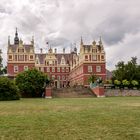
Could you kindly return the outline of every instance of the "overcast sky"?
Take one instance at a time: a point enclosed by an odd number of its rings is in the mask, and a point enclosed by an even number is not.
[[[110,70],[114,69],[117,62],[121,60],[126,61],[130,60],[132,56],[137,56],[138,60],[138,63],[140,63],[140,6],[140,0],[76,0],[0,0],[0,48],[3,52],[4,61],[5,65],[6,63],[7,39],[9,34],[11,37],[11,41],[13,44],[13,40],[16,26],[18,28],[19,36],[25,43],[29,43],[33,35],[35,39],[36,51],[39,51],[40,48],[44,48],[44,53],[46,50],[46,46],[45,42],[49,41],[53,48],[58,48],[58,51],[61,51],[63,47],[66,47],[67,51],[70,50],[71,43],[76,43],[78,48],[79,46],[80,37],[83,36],[84,44],[90,44],[94,40],[98,41],[100,35],[102,38],[106,52],[107,64],[107,68]]]

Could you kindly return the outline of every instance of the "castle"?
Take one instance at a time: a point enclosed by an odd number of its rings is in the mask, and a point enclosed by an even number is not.
[[[88,79],[92,73],[100,77],[104,80],[105,80],[106,76],[106,66],[105,53],[101,38],[100,39],[98,45],[94,40],[91,45],[85,45],[82,38],[81,37],[80,47],[80,51],[81,52],[77,53],[77,49],[75,45],[74,49],[70,53],[66,53],[64,47],[62,53],[57,53],[57,49],[53,50],[50,46],[47,53],[43,53],[41,48],[40,53],[35,53],[35,50],[34,39],[33,37],[30,44],[24,44],[22,40],[18,38],[17,28],[16,31],[14,39],[14,44],[10,44],[10,37],[8,37],[7,64],[7,73],[10,78],[14,78],[17,74],[25,70],[32,69],[30,68],[35,68],[45,73],[52,79],[53,79],[54,85],[56,88],[64,87],[69,84],[71,85],[75,85],[75,84],[87,86],[89,85]]]

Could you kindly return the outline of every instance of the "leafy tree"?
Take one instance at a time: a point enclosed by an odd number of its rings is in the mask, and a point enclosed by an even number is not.
[[[113,71],[113,78],[111,79],[115,80],[116,79],[122,82],[124,79],[125,79],[131,83],[132,80],[135,80],[140,82],[140,65],[137,64],[137,59],[136,57],[132,57],[130,61],[126,62],[128,63],[126,64],[125,65],[123,61],[119,62],[118,63],[116,66],[116,70]]]
[[[0,76],[2,73],[2,68],[3,64],[2,66],[2,60],[3,60],[1,56],[1,52],[2,53],[0,49]]]
[[[16,83],[18,86],[21,93],[23,97],[37,97],[41,96],[42,92],[43,92],[44,84],[47,79],[47,77],[43,72],[39,71],[36,69],[32,69],[25,71],[17,75],[16,79]]]
[[[117,70],[113,71],[113,77],[116,77],[114,78],[118,80],[121,81],[126,78],[125,71],[126,71],[124,62],[122,61],[118,62],[118,64],[116,65],[116,69]]]
[[[92,74],[88,79],[89,83],[94,83],[97,78],[96,75]]]
[[[13,81],[8,79],[9,78],[4,77],[0,77],[0,100],[19,100],[20,98],[19,92],[17,87]]]

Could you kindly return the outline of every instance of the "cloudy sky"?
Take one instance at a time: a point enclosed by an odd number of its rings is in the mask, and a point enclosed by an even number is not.
[[[84,44],[90,44],[94,40],[98,41],[100,35],[102,38],[106,52],[107,64],[107,68],[110,70],[114,69],[117,62],[121,60],[126,61],[130,60],[132,56],[137,56],[138,60],[138,63],[140,63],[140,9],[139,11],[140,4],[140,0],[82,0],[0,0],[0,48],[3,52],[4,62],[5,65],[6,63],[7,39],[9,34],[11,37],[11,42],[13,42],[14,35],[16,26],[18,28],[19,36],[25,43],[29,43],[33,35],[35,39],[36,51],[42,48],[46,51],[46,46],[45,42],[49,41],[53,48],[57,47],[60,52],[64,46],[69,51],[72,43],[76,43],[78,48],[80,37],[83,36]]]

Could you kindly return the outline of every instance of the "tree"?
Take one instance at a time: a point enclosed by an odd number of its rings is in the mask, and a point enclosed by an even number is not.
[[[126,68],[125,70],[125,65],[123,61],[122,61],[118,62],[118,64],[116,66],[116,70],[113,71],[113,77],[116,77],[114,78],[120,81],[123,81],[121,80],[125,79],[126,75],[125,74]]]
[[[7,79],[9,78],[4,77],[0,77],[0,100],[19,100],[20,98],[19,92],[17,87],[14,82],[14,81]]]
[[[44,86],[45,80],[46,82],[47,77],[43,72],[39,71],[36,69],[31,69],[26,71],[25,71],[17,75],[16,79],[16,83],[18,86],[21,93],[23,97],[40,97],[42,94]]]
[[[132,79],[133,80],[139,81],[140,79],[140,65],[137,64],[137,59],[136,57],[132,57],[130,61],[128,61],[125,65],[123,61],[118,62],[118,64],[116,66],[116,70],[113,71],[113,77],[114,81],[116,79],[122,82],[124,79],[125,79],[131,83]]]
[[[2,68],[3,64],[2,66],[2,60],[3,60],[1,56],[2,51],[0,49],[0,75],[3,74],[2,72]]]
[[[93,74],[89,76],[91,77],[88,78],[89,83],[94,83],[96,79],[96,75]]]

